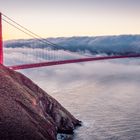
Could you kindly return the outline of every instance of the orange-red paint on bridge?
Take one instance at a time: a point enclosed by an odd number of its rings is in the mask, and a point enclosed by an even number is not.
[[[113,56],[105,56],[99,57],[83,58],[78,59],[64,60],[53,61],[37,63],[27,64],[16,65],[12,66],[7,66],[10,68],[14,70],[25,69],[41,67],[47,66],[60,65],[64,64],[77,63],[91,61],[104,60],[111,59],[128,58],[136,57],[140,57],[140,54],[132,54],[134,55],[129,55]],[[0,64],[3,64],[3,47],[2,32],[2,15],[12,22],[9,22],[4,19],[3,20],[5,21],[14,27],[23,32],[33,37],[33,36],[37,36],[34,38],[37,39],[36,37],[40,37],[38,35],[32,32],[26,28],[19,24],[15,22],[15,21],[1,13],[0,14]],[[49,41],[45,41],[45,43],[46,43],[54,47],[55,46],[57,46],[57,44],[52,43]],[[44,40],[40,39],[38,40],[44,43]],[[13,23],[14,23],[19,26],[18,27],[12,24]],[[19,29],[20,26],[23,29]]]
[[[130,58],[135,58],[140,57],[140,54],[135,54],[133,55],[129,55],[113,56],[106,56],[100,57],[84,58],[79,59],[65,60],[54,61],[48,62],[36,63],[28,64],[18,65],[12,66],[8,66],[9,68],[14,70],[27,69],[32,68],[43,67],[47,66],[60,65],[64,64],[77,63],[91,61],[105,60],[114,59]]]
[[[2,34],[2,14],[0,12],[0,64],[3,64],[3,47]]]

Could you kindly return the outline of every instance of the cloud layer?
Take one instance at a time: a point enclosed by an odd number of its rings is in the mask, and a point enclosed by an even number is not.
[[[105,54],[109,55],[114,54],[129,54],[140,53],[140,35],[122,35],[118,36],[110,36],[84,37],[78,37],[62,38],[64,37],[58,38],[48,38],[48,40],[54,43],[58,44],[58,46],[54,47],[44,44],[36,40],[31,40],[33,39],[27,40],[22,40],[6,41],[4,44],[6,48],[29,48],[46,48],[58,50],[65,50],[73,52],[92,54]]]
[[[5,48],[5,64],[8,65],[31,63],[47,61],[51,61],[53,59],[65,59],[78,58],[92,55],[96,54],[97,55],[119,54],[134,53],[140,53],[140,36],[137,35],[133,36],[129,35],[127,36],[113,36],[91,37],[82,37],[60,38],[50,38],[48,39],[54,43],[58,43],[61,46],[57,52],[57,50],[44,45],[35,40],[18,40],[8,41],[4,42]],[[123,59],[106,61],[94,62],[75,64],[60,66],[48,67],[37,69],[26,70],[22,71],[24,73],[32,79],[38,83],[45,89],[49,89],[50,84],[50,89],[54,89],[65,88],[64,84],[68,85],[66,87],[78,86],[84,84],[88,85],[91,83],[96,83],[113,85],[119,83],[129,81],[139,83],[140,71],[139,64],[140,66],[140,59]],[[31,48],[35,45],[36,49]],[[45,50],[41,49],[45,47]],[[37,77],[34,75],[38,75]],[[46,88],[46,84],[48,85]]]

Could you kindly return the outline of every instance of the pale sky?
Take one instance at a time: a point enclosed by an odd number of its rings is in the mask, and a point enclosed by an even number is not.
[[[140,0],[0,0],[0,11],[2,12],[24,26],[43,37],[59,37],[80,36],[93,36],[108,35],[131,34],[140,34]],[[22,33],[12,28],[8,25],[3,22],[3,39],[26,38],[30,38]]]

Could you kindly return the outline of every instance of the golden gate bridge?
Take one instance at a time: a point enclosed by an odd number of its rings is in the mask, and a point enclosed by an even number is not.
[[[22,64],[17,64],[9,66],[6,67],[10,67],[8,68],[15,70],[25,69],[41,67],[49,66],[60,65],[74,63],[86,62],[90,61],[107,60],[112,59],[133,58],[140,57],[140,54],[131,54],[127,55],[122,55],[104,56],[99,56],[101,57],[94,56],[96,57],[87,56],[80,58],[62,59],[55,60],[42,62],[37,62],[26,64],[28,63]],[[43,38],[37,34],[28,29],[15,21],[2,13],[0,13],[0,64],[4,64],[4,56],[3,47],[2,30],[2,21],[3,21],[17,29],[29,36],[37,40],[43,44],[45,44],[52,47],[57,51],[58,47],[59,49],[59,44],[54,43],[48,40]],[[50,51],[52,54],[52,50],[47,49],[49,50],[46,51]],[[35,47],[34,49],[36,49]]]

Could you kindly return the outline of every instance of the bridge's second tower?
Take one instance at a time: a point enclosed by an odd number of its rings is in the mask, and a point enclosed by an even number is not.
[[[3,46],[2,33],[2,14],[0,12],[0,64],[3,64]]]

